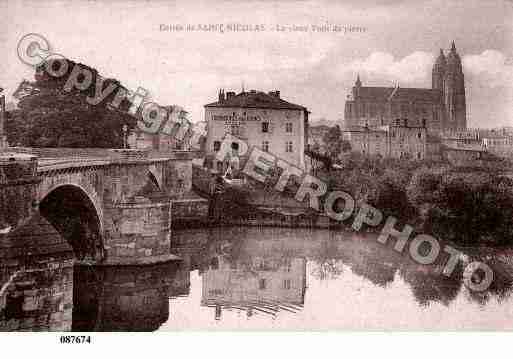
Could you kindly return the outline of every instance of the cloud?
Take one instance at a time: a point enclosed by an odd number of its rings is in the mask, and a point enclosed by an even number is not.
[[[400,59],[395,59],[392,54],[385,52],[373,52],[368,57],[361,59],[357,59],[347,64],[340,65],[339,70],[344,75],[348,73],[353,74],[357,72],[361,74],[364,78],[379,81],[399,82],[401,84],[408,84],[425,82],[429,80],[434,58],[433,54],[421,51],[417,51]]]
[[[479,82],[490,87],[513,87],[513,65],[508,64],[506,56],[502,52],[495,50],[486,50],[478,55],[465,55],[462,61],[465,73],[476,76],[479,80]]]

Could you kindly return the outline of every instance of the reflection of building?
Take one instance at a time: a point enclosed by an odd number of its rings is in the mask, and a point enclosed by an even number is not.
[[[304,152],[307,142],[308,120],[308,111],[305,107],[288,102],[282,99],[278,90],[267,93],[252,90],[237,94],[230,92],[221,91],[217,102],[205,105],[205,120],[207,124],[206,154],[213,155],[220,150],[223,139],[227,133],[246,141],[249,147],[255,146],[273,154],[299,167],[304,169]]]
[[[303,306],[306,287],[306,258],[290,258],[252,257],[247,261],[228,261],[223,256],[219,256],[212,262],[209,270],[202,274],[202,305],[216,308],[215,314],[217,319],[221,316],[221,308],[233,308],[247,311],[248,316],[258,312],[273,315],[280,310],[295,312]]]
[[[390,124],[397,119],[408,119],[410,123],[420,127],[424,121],[429,131],[437,132],[446,129],[461,129],[466,128],[466,106],[464,76],[460,57],[453,42],[452,47],[446,57],[442,49],[432,69],[432,88],[374,87],[362,86],[359,75],[345,105],[345,129],[348,130],[357,127],[376,127]]]

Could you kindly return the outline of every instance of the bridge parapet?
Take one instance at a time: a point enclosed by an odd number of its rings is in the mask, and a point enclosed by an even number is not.
[[[112,157],[122,160],[145,160],[149,158],[150,150],[148,149],[113,149],[109,150]]]

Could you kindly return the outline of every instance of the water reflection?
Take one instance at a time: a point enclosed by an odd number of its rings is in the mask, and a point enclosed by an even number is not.
[[[511,269],[499,260],[487,261],[494,269],[495,279],[489,290],[481,293],[469,291],[462,283],[462,268],[458,267],[451,277],[442,276],[442,265],[426,266],[415,264],[408,257],[378,243],[375,236],[319,230],[271,228],[232,228],[186,230],[173,233],[172,251],[183,259],[179,262],[139,267],[74,267],[71,280],[71,267],[32,274],[18,275],[7,287],[3,284],[0,305],[0,330],[142,331],[200,329],[432,329],[513,329],[512,296],[513,278]],[[3,282],[12,274],[2,267]]]
[[[73,331],[152,331],[157,329],[169,318],[169,306],[168,297],[174,296],[174,288],[181,286],[174,280],[176,272],[176,265],[171,263],[151,266],[98,267],[76,266],[74,280]]]
[[[260,253],[250,257],[243,256],[237,259],[226,255],[220,255],[213,257],[209,268],[202,276],[202,296],[201,305],[215,308],[215,318],[219,321],[223,309],[237,309],[246,311],[248,317],[252,316],[254,312],[258,312],[273,316],[282,309],[291,312],[299,311],[304,303],[304,298],[306,287],[306,258],[294,258],[283,256],[277,251],[266,256]]]
[[[191,266],[190,298],[172,302],[172,310],[177,313],[161,329],[171,330],[189,328],[216,329],[266,329],[270,328],[303,329],[346,328],[353,329],[406,329],[503,328],[513,317],[507,306],[513,283],[506,270],[499,270],[499,274],[490,289],[482,293],[471,292],[463,284],[462,265],[449,277],[442,275],[443,264],[428,266],[416,264],[407,255],[398,253],[377,242],[375,236],[318,230],[265,228],[225,228],[205,231],[191,230],[175,234],[174,249]],[[494,268],[500,268],[499,263],[492,263]],[[200,302],[200,310],[192,304]],[[489,314],[482,312],[484,305]],[[263,318],[270,318],[273,322],[268,322]]]

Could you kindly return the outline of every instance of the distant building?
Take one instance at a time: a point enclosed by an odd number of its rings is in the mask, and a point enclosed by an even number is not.
[[[443,144],[448,147],[453,148],[475,150],[482,150],[481,133],[482,130],[478,129],[473,129],[469,128],[462,130],[447,130],[440,133],[440,139]]]
[[[427,141],[428,135],[426,127],[420,126],[410,126],[406,120],[394,122],[392,125],[381,126],[377,128],[364,127],[359,129],[348,130],[344,131],[344,138],[350,142],[352,151],[359,153],[365,156],[376,156],[386,158],[411,159],[422,160],[426,159],[428,155]]]
[[[215,155],[220,149],[222,141],[227,133],[246,141],[249,147],[255,146],[301,168],[305,167],[305,151],[307,143],[308,117],[309,112],[305,107],[285,101],[280,96],[280,91],[274,91],[267,93],[254,90],[237,94],[233,92],[225,92],[221,90],[218,96],[218,101],[205,105],[205,120],[207,124],[206,155]],[[223,169],[223,163],[214,162],[218,170]]]
[[[452,147],[443,146],[442,151],[442,155],[444,159],[454,166],[465,166],[480,167],[484,166],[492,160],[493,160],[493,157],[483,149],[450,148]]]
[[[308,131],[308,146],[310,150],[321,153],[325,153],[327,150],[326,144],[324,141],[324,137],[329,131],[334,128],[324,125],[319,125],[317,126],[309,126]]]
[[[484,134],[481,138],[483,148],[488,152],[502,157],[511,157],[513,154],[513,137],[506,135],[498,133],[487,133],[489,134]]]
[[[464,76],[460,57],[453,41],[451,49],[446,57],[442,49],[432,69],[432,88],[403,88],[398,86],[392,87],[371,87],[363,86],[359,75],[345,104],[345,117],[344,126],[346,130],[365,126],[372,128],[391,124],[398,119],[407,119],[411,125],[421,126],[425,125],[430,132],[436,132],[451,129],[463,129],[467,127],[466,116],[466,105]]]
[[[164,127],[154,134],[146,132],[144,132],[137,128],[129,134],[127,141],[130,148],[147,148],[165,152],[176,151],[186,151],[191,150],[192,129],[189,122],[186,117],[187,112],[178,106],[165,106],[167,113],[167,118]],[[182,123],[182,127],[177,124]],[[185,132],[181,133],[184,129],[186,129]]]
[[[470,128],[458,131],[445,131],[440,134],[442,144],[447,148],[481,151],[485,151],[491,154],[501,157],[509,157],[513,156],[513,132],[507,127],[501,128],[486,129],[482,128]]]

